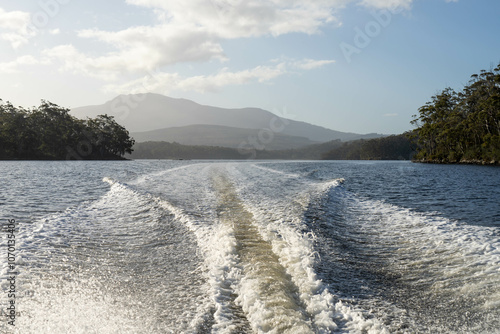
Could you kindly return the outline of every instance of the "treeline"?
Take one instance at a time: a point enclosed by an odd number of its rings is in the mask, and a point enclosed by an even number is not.
[[[100,115],[92,119],[80,120],[70,115],[69,110],[47,101],[42,101],[40,106],[27,109],[20,107],[14,107],[10,102],[4,103],[0,99],[0,159],[5,160],[11,159],[28,160],[77,160],[120,159],[126,153],[131,153],[134,142],[127,130],[116,122],[112,116]]]
[[[367,140],[362,139],[343,143],[341,146],[323,154],[321,159],[330,160],[410,160],[412,156],[415,152],[415,148],[406,134],[400,134],[402,135],[397,135]]]
[[[244,155],[240,154],[237,149],[225,147],[207,146],[197,146],[185,145],[174,142],[173,143],[160,141],[149,141],[135,144],[133,153],[129,157],[133,159],[228,159],[232,160],[237,159],[245,159]]]
[[[156,142],[143,142],[135,144],[133,153],[126,156],[135,159],[229,159],[233,160],[254,159],[264,160],[269,159],[294,160],[318,160],[322,159],[335,160],[409,160],[415,152],[408,137],[404,134],[400,135],[367,140],[359,140],[348,142],[337,140],[319,144],[310,145],[302,148],[282,150],[263,150],[239,149],[215,146],[194,146],[160,141]]]
[[[320,159],[322,154],[334,148],[343,145],[339,139],[331,142],[307,146],[303,148],[282,150],[267,150],[239,149],[215,146],[198,146],[184,145],[174,142],[174,143],[159,141],[161,142],[148,142],[136,143],[134,147],[134,151],[129,157],[133,159],[229,159],[233,160],[252,159],[272,159],[295,160],[316,160]]]
[[[426,105],[419,108],[419,114],[413,116],[412,124],[417,126],[412,135],[418,141],[418,151],[414,160],[425,162],[454,163],[477,163],[500,164],[500,65],[493,70],[487,71],[483,70],[480,74],[474,74],[466,87],[460,92],[455,92],[452,88],[447,88],[433,97]]]

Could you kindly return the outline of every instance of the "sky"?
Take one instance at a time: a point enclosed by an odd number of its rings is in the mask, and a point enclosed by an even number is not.
[[[253,0],[52,0],[22,1],[0,0],[0,99],[28,108],[39,105],[42,98],[67,108],[102,104],[118,95],[152,92],[178,98],[186,98],[202,104],[228,108],[258,107],[292,119],[346,132],[396,134],[412,129],[412,115],[434,95],[447,87],[460,91],[473,74],[500,64],[500,1],[496,0]]]

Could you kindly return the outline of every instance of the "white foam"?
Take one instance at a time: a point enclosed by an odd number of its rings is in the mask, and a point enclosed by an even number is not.
[[[283,171],[278,170],[268,167],[266,167],[262,164],[253,164],[252,166],[263,171],[278,174],[285,177],[296,179],[301,177],[301,175],[294,173],[287,173]]]
[[[498,314],[500,295],[497,288],[500,283],[500,243],[496,229],[462,225],[435,215],[418,213],[382,202],[362,199],[346,192],[340,186],[344,180],[335,179],[322,182],[295,174],[278,171],[253,163],[214,163],[187,165],[141,176],[131,182],[134,187],[106,178],[102,179],[112,187],[105,196],[82,209],[73,209],[33,224],[33,233],[24,236],[22,241],[32,244],[39,242],[41,236],[52,239],[56,243],[66,242],[56,232],[74,233],[67,229],[68,222],[77,221],[82,225],[105,216],[116,217],[116,222],[101,221],[101,225],[109,224],[109,229],[123,229],[123,233],[140,233],[154,226],[163,212],[170,212],[175,218],[175,222],[187,228],[194,236],[204,262],[200,270],[205,276],[204,295],[196,312],[188,311],[184,314],[189,321],[182,332],[195,332],[213,313],[213,324],[209,324],[211,333],[233,333],[242,325],[234,312],[237,307],[245,311],[245,315],[255,332],[277,333],[277,329],[272,327],[271,314],[257,294],[259,278],[244,274],[244,265],[238,255],[238,245],[233,226],[220,222],[216,211],[217,205],[216,191],[211,184],[211,169],[216,168],[231,180],[245,209],[252,214],[260,237],[269,244],[298,290],[302,309],[306,311],[305,320],[315,333],[351,332],[356,333],[388,333],[389,330],[375,314],[342,301],[340,297],[319,279],[314,269],[319,259],[314,250],[316,238],[304,224],[304,213],[314,203],[325,199],[326,195],[344,196],[355,227],[363,230],[373,238],[374,250],[386,251],[394,262],[394,270],[405,271],[408,275],[404,279],[430,284],[428,294],[435,297],[448,294],[482,300],[478,307],[486,313]],[[78,331],[86,327],[90,332],[98,330],[89,323],[97,315],[88,310],[82,312],[88,319],[77,319],[78,310],[86,303],[111,318],[110,326],[124,333],[132,333],[134,329],[126,309],[117,308],[115,312],[105,311],[114,304],[107,294],[99,300],[88,301],[86,289],[74,289],[54,301],[66,306],[73,300],[82,301],[64,308],[69,312],[58,314],[75,325]],[[39,259],[51,260],[50,250],[40,245]],[[47,314],[41,310],[34,314],[36,319]],[[150,212],[141,216],[140,208],[150,208]],[[181,308],[186,301],[178,299],[175,306]],[[66,330],[63,323],[57,323],[54,328]],[[295,331],[303,334],[307,326]],[[141,219],[126,219],[129,214]],[[30,304],[30,313],[37,304]],[[47,301],[39,299],[40,306]],[[113,332],[106,328],[103,333]],[[148,329],[155,325],[147,323]]]
[[[139,305],[133,305],[119,296],[100,293],[95,293],[100,290],[98,282],[85,282],[79,281],[77,285],[70,282],[52,282],[52,287],[46,286],[33,290],[33,296],[18,301],[20,313],[16,320],[16,324],[12,333],[24,334],[29,333],[49,334],[60,333],[76,334],[99,333],[136,333],[139,321],[142,328],[154,328],[154,319],[147,315],[147,310]]]
[[[216,309],[214,316],[215,320],[213,331],[217,333],[223,333],[230,332],[235,327],[232,302],[236,302],[244,309],[252,327],[257,331],[273,331],[272,327],[268,327],[266,319],[271,319],[264,306],[255,293],[258,282],[254,278],[243,276],[241,264],[236,249],[236,242],[233,227],[222,224],[213,224],[217,217],[214,212],[207,212],[201,217],[187,211],[165,199],[161,199],[158,203],[171,212],[196,235],[199,245],[205,255],[205,259],[210,285],[210,290]],[[329,333],[337,328],[336,319],[340,318],[344,319],[346,315],[338,313],[348,311],[354,314],[347,317],[354,318],[357,313],[344,306],[334,305],[334,298],[316,277],[313,269],[314,255],[312,248],[313,237],[311,234],[303,235],[293,225],[300,222],[300,217],[296,217],[297,222],[282,220],[266,226],[259,224],[259,231],[264,240],[270,243],[274,252],[279,256],[280,262],[288,272],[299,289],[301,300],[305,304],[307,313],[313,318],[315,333]],[[197,169],[195,180],[190,169],[191,182],[187,183],[207,184],[211,167],[203,169]],[[208,185],[204,191],[204,198],[210,204],[209,208],[213,211],[215,203],[214,190]],[[245,202],[245,207],[249,208],[258,222],[266,216],[255,210]],[[176,175],[168,176],[175,178],[184,180],[184,176]],[[230,299],[229,294],[234,294],[238,296],[235,301]],[[229,169],[237,165],[223,166],[222,170]],[[200,192],[196,197],[190,200],[199,201]],[[301,333],[305,329],[297,329],[297,333]],[[299,212],[303,211],[305,207],[300,207]],[[268,207],[264,203],[263,208]]]
[[[137,185],[144,183],[148,181],[153,181],[167,174],[194,167],[200,167],[198,166],[203,164],[199,163],[191,163],[193,164],[188,164],[170,168],[155,172],[152,172],[148,174],[142,175],[138,177],[134,180],[130,182],[130,184]]]
[[[265,178],[262,174],[255,176],[251,170],[242,165],[226,166],[233,180],[238,186],[238,192],[248,211],[252,212],[255,219],[259,224],[259,232],[266,241],[272,243],[273,251],[280,257],[280,262],[285,268],[300,291],[300,297],[313,321],[317,333],[329,333],[338,329],[338,323],[342,322],[349,330],[373,333],[387,333],[387,329],[376,319],[365,319],[361,310],[355,310],[348,306],[334,301],[338,300],[317,277],[313,268],[316,260],[313,244],[315,235],[302,233],[302,215],[309,202],[319,197],[332,188],[337,187],[342,183],[343,179],[335,179],[318,184],[304,179],[293,179],[296,187],[291,193],[277,195],[275,191],[281,189],[280,184],[281,180]],[[259,187],[259,182],[266,185],[267,189],[275,190],[267,194],[261,190],[265,187]]]
[[[396,248],[394,263],[398,265],[398,270],[404,270],[406,274],[402,279],[411,281],[417,284],[431,284],[431,290],[424,292],[433,298],[445,298],[439,296],[449,296],[446,298],[460,298],[464,300],[476,300],[485,299],[484,303],[480,306],[485,313],[495,310],[499,312],[500,296],[497,288],[500,284],[500,242],[497,229],[463,224],[441,217],[437,214],[427,214],[416,212],[379,201],[367,200],[356,201],[362,212],[366,212],[360,216],[360,224],[369,229],[376,229],[378,233],[379,243]]]
[[[206,211],[203,216],[195,216],[176,206],[165,199],[156,198],[156,200],[161,206],[174,214],[176,218],[192,231],[196,237],[199,246],[205,257],[205,263],[209,286],[209,295],[211,295],[215,306],[214,319],[215,322],[212,328],[212,333],[231,333],[235,325],[233,321],[232,306],[232,290],[237,291],[241,277],[241,270],[235,249],[236,243],[232,229],[223,225],[214,225],[213,222],[215,216],[214,212]],[[206,196],[207,202],[214,202],[213,193],[208,190],[197,194]],[[208,186],[206,170],[198,171],[198,176],[204,175],[204,184]],[[210,210],[214,210],[213,206]]]
[[[197,241],[203,240],[213,235],[211,229],[203,220],[198,217],[194,217],[186,213],[180,208],[173,205],[167,201],[156,196],[147,193],[145,194],[141,194],[141,198],[147,201],[151,201],[163,208],[174,214],[176,220],[194,233]],[[205,321],[206,314],[210,312],[211,304],[208,298],[205,300],[198,300],[198,310],[195,317],[192,318],[191,323],[189,327],[194,329],[200,327]],[[115,182],[110,182],[116,190],[123,192],[134,192],[127,185]],[[166,171],[167,173],[157,173],[156,176],[161,176],[173,171],[171,169]],[[214,234],[221,240],[223,240],[222,234]],[[209,283],[213,286],[212,277],[209,277]],[[183,166],[178,168],[174,170],[184,170]],[[214,296],[215,294],[211,292],[206,296]],[[202,267],[202,271],[206,274],[207,270]],[[209,262],[205,260],[205,264],[206,266]],[[217,271],[208,270],[209,273]],[[104,180],[105,182],[109,182],[108,180]],[[114,191],[113,187],[110,191]]]
[[[18,283],[19,291],[33,292],[33,295],[18,300],[21,312],[14,333],[135,333],[139,330],[154,332],[189,332],[200,326],[211,304],[208,297],[199,296],[196,279],[202,269],[178,274],[184,276],[184,282],[168,281],[161,282],[147,290],[155,296],[136,295],[136,290],[126,290],[128,284],[142,280],[146,285],[155,281],[149,277],[137,276],[134,266],[123,276],[116,276],[111,273],[118,264],[113,261],[126,261],[135,255],[126,253],[127,249],[132,252],[140,247],[144,250],[144,240],[157,241],[149,234],[158,229],[163,213],[151,195],[140,193],[123,184],[106,177],[103,181],[111,185],[110,190],[98,200],[48,216],[28,225],[19,238],[23,243],[20,253],[26,264],[21,267]],[[108,279],[121,281],[119,294],[112,290],[116,287],[106,283]],[[168,305],[168,310],[156,310],[155,301]],[[161,254],[177,251],[166,243]],[[96,269],[104,278],[95,277],[91,269],[81,269],[86,267]],[[179,243],[186,242],[180,233],[174,236]],[[166,325],[164,318],[173,319]],[[191,252],[192,248],[186,247],[184,251]],[[106,254],[115,254],[109,260]],[[159,296],[163,296],[165,300],[158,301]],[[153,260],[145,256],[144,261]],[[146,269],[155,269],[146,265]],[[17,261],[21,266],[24,261]],[[165,312],[169,315],[159,315]]]

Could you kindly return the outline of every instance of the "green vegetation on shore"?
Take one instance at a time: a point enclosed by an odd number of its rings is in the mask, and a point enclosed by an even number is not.
[[[115,121],[112,116],[100,115],[92,119],[80,120],[70,115],[68,109],[46,101],[42,101],[41,105],[32,109],[16,108],[10,102],[4,103],[0,99],[0,160],[76,160],[121,159],[125,153],[131,153],[134,140],[129,137],[129,132]]]
[[[367,140],[364,139],[346,142],[340,146],[322,154],[322,158],[326,160],[410,160],[412,156],[415,152],[410,140],[406,134],[400,134],[402,135],[397,135]]]
[[[234,160],[251,159],[272,159],[295,160],[320,160],[322,154],[334,148],[342,145],[341,140],[337,140],[324,143],[311,145],[301,148],[294,149],[276,150],[240,149],[226,147],[212,146],[183,145],[175,142],[173,143],[161,141],[153,141],[138,143],[135,144],[134,151],[129,157],[133,159],[230,159]]]
[[[312,160],[411,160],[411,155],[415,153],[407,136],[404,134],[400,135],[367,140],[362,139],[348,142],[337,140],[319,144],[310,145],[302,148],[281,150],[261,150],[239,149],[215,146],[195,146],[166,142],[151,142],[135,143],[134,151],[129,157],[133,159],[231,159],[235,160],[252,159]]]
[[[419,114],[414,116],[412,123],[417,126],[412,135],[418,143],[418,152],[413,159],[421,162],[452,163],[500,164],[500,65],[493,70],[489,71],[482,70],[480,74],[473,74],[469,83],[461,92],[456,92],[450,88],[445,89],[437,95],[433,96],[431,101],[419,109]]]

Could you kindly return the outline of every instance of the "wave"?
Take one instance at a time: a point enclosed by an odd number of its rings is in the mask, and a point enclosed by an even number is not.
[[[28,294],[17,300],[20,312],[14,333],[134,333],[145,329],[150,332],[193,332],[207,321],[207,310],[211,304],[205,277],[204,260],[190,231],[177,221],[170,212],[164,210],[151,195],[138,191],[127,185],[108,178],[103,181],[110,183],[110,190],[101,198],[41,219],[24,228],[19,237],[22,247],[18,289]]]
[[[500,316],[500,294],[497,288],[500,283],[500,243],[497,229],[467,225],[441,217],[417,212],[374,201],[359,202],[361,210],[368,212],[362,224],[367,228],[377,228],[377,244],[383,245],[382,250],[391,249],[390,261],[398,266],[388,265],[388,269],[403,273],[397,281],[398,293],[404,292],[404,305],[418,317],[419,309],[423,304],[432,302],[434,306],[432,314],[426,314],[423,321],[444,324],[454,330],[483,331],[498,328],[499,322],[489,319],[494,315]]]
[[[275,193],[271,197],[253,192],[249,179],[256,170],[262,182],[270,181],[259,170],[248,165],[242,172],[240,164],[226,164],[220,167],[200,165],[171,174],[163,174],[160,182],[156,179],[153,183],[144,182],[140,187],[152,190],[161,206],[174,214],[176,218],[192,231],[204,256],[211,296],[214,301],[213,323],[211,328],[212,332],[231,332],[235,330],[246,331],[250,328],[258,332],[289,332],[304,333],[308,331],[319,333],[362,329],[383,332],[383,325],[375,319],[366,319],[359,310],[352,309],[337,299],[317,278],[313,268],[316,259],[313,247],[314,239],[312,234],[302,232],[301,214],[307,205],[307,191],[304,195],[303,202],[293,201],[295,209],[290,211],[281,207],[282,202],[273,203],[271,199],[276,199]],[[339,185],[343,180],[330,180],[322,185],[327,188]],[[310,185],[311,180],[301,180],[295,176],[289,178],[292,183],[306,183]],[[257,194],[260,202],[255,206],[251,204]],[[273,295],[272,282],[281,288],[273,288],[280,293]],[[180,192],[180,188],[191,189],[190,193]],[[192,203],[204,203],[201,207]],[[279,215],[270,217],[270,213]]]
[[[319,260],[314,245],[316,237],[304,224],[303,214],[305,209],[309,206],[316,196],[332,188],[338,187],[343,183],[342,179],[327,180],[319,183],[303,178],[276,179],[271,173],[266,175],[261,173],[262,168],[247,168],[243,170],[242,166],[231,165],[226,167],[225,171],[234,183],[238,196],[242,199],[242,204],[247,211],[251,212],[258,230],[263,239],[271,245],[274,252],[299,291],[300,298],[312,321],[314,330],[318,333],[353,331],[360,331],[382,333],[387,332],[382,323],[371,317],[365,317],[360,310],[354,309],[340,301],[318,277],[314,269],[315,263]],[[278,189],[282,192],[277,196]]]
[[[361,198],[340,188],[331,188],[310,207],[305,215],[308,225],[318,238],[316,248],[323,260],[314,267],[324,282],[338,293],[341,299],[365,310],[374,310],[373,315],[385,323],[390,323],[390,332],[404,332],[409,328],[416,332],[483,332],[498,328],[498,320],[500,313],[499,294],[496,288],[500,282],[500,245],[497,229],[461,224],[435,214],[417,212],[380,201]],[[342,280],[336,277],[339,272],[343,273]]]
[[[197,163],[136,176],[128,184],[107,176],[103,181],[109,185],[109,191],[98,199],[36,221],[20,233],[21,257],[20,282],[22,291],[34,291],[33,295],[20,300],[19,333],[134,333],[138,331],[188,333],[329,333],[486,332],[498,328],[500,316],[500,243],[497,229],[465,225],[433,214],[418,212],[383,202],[359,197],[344,188],[344,178],[330,178],[321,169],[312,173],[283,172],[254,163]]]

